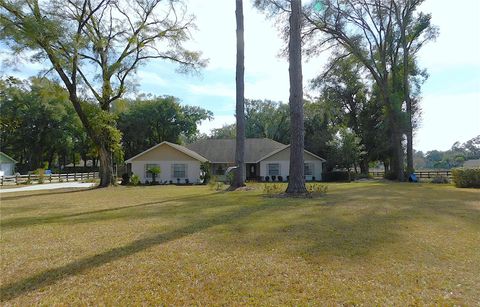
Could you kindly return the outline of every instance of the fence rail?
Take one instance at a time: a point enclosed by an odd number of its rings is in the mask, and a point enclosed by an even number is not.
[[[450,179],[452,178],[452,171],[442,171],[438,170],[440,171],[417,171],[413,173],[420,179],[430,179],[441,176],[446,177]],[[369,174],[376,178],[382,177],[383,178],[385,174],[385,172],[381,171],[383,172],[369,172]]]
[[[61,182],[80,181],[99,178],[99,172],[89,172],[87,173],[75,173],[53,174],[46,174],[42,175],[36,174],[21,175],[5,176],[0,176],[0,185],[12,184],[21,184],[46,183]]]

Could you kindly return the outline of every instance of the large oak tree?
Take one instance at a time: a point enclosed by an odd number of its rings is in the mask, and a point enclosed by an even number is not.
[[[104,187],[113,184],[112,151],[119,146],[120,134],[115,126],[115,118],[110,111],[112,103],[123,96],[130,87],[129,79],[141,64],[152,59],[162,59],[180,64],[180,70],[197,69],[206,63],[200,58],[200,53],[187,50],[182,45],[190,38],[189,31],[194,26],[193,17],[187,14],[186,7],[182,1],[172,0],[45,0],[0,0],[0,24],[2,28],[0,39],[17,55],[28,51],[33,60],[41,60],[54,71],[61,80],[68,92],[69,98],[87,133],[98,148],[101,163],[100,172],[101,179],[100,186]]]

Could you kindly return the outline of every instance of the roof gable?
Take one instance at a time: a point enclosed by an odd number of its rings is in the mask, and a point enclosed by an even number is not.
[[[183,146],[176,144],[164,141],[164,142],[160,143],[129,159],[124,162],[129,163],[130,163],[134,161],[135,160],[141,160],[143,156],[144,157],[148,155],[149,153],[153,153],[153,151],[162,146],[166,146],[170,148],[180,152],[186,156],[199,161],[202,162],[206,162],[207,160],[206,158],[191,150]],[[154,158],[149,158],[149,160],[154,161],[159,158],[156,157]]]
[[[2,152],[0,152],[0,163],[16,163],[18,162],[6,154]]]
[[[274,160],[277,155],[280,159],[278,160],[283,160],[287,159],[286,156],[284,157],[279,156],[282,154],[282,153],[286,153],[289,160],[290,148],[291,145],[286,145],[285,147],[270,153],[260,158],[257,162],[257,163],[264,160],[269,159],[270,159]],[[304,157],[309,156],[314,159],[317,159],[321,161],[326,161],[326,160],[304,149]],[[288,150],[288,153],[285,152]]]

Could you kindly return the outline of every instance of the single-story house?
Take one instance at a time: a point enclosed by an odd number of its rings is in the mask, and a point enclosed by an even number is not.
[[[177,182],[178,178],[182,184],[186,178],[192,183],[199,182],[201,173],[200,166],[202,162],[209,162],[211,166],[211,174],[222,180],[228,167],[235,165],[235,139],[206,139],[184,146],[167,142],[163,142],[127,160],[127,169],[139,176],[142,182],[149,181],[153,179],[147,170],[154,166],[158,166],[162,169],[157,181],[170,181]],[[265,138],[247,138],[245,144],[245,179],[250,180],[265,180],[265,177],[281,176],[285,182],[289,174],[290,146]],[[324,159],[304,149],[304,171],[306,180],[322,180],[323,167]]]
[[[6,154],[2,152],[0,152],[0,176],[11,176],[14,174],[16,161],[12,158]]]
[[[463,167],[466,168],[480,168],[480,159],[471,159],[473,160],[468,160],[464,162]]]

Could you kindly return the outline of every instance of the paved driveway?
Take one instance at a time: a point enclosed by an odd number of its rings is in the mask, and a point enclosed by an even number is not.
[[[95,183],[90,183],[70,182],[66,182],[64,183],[38,184],[29,186],[25,186],[16,188],[0,189],[0,193],[6,193],[26,191],[49,190],[55,189],[76,188],[88,188],[92,187],[96,185]]]

